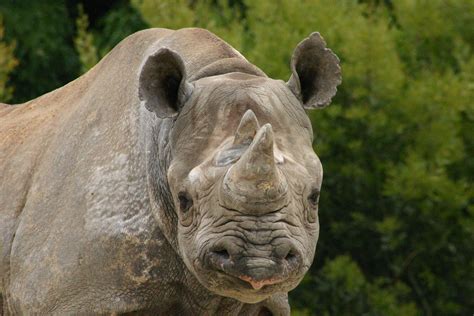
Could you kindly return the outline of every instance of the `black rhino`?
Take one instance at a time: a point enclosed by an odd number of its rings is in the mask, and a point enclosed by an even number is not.
[[[0,288],[4,314],[114,314],[127,313],[169,315],[289,315],[287,292],[296,287],[312,263],[318,237],[318,198],[322,180],[322,166],[312,147],[313,131],[304,109],[323,107],[329,103],[341,81],[339,62],[318,33],[313,33],[296,47],[291,62],[292,75],[287,83],[269,78],[234,49],[210,32],[195,27],[176,31],[165,29],[144,30],[126,38],[88,73],[63,87],[24,104],[15,106],[0,105]]]

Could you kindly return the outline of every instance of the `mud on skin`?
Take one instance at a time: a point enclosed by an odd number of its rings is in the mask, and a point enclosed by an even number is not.
[[[324,107],[329,104],[341,80],[339,62],[318,33],[313,33],[296,47],[290,64],[292,75],[287,82],[271,79],[225,42],[206,30],[190,28],[181,30],[149,29],[129,36],[88,73],[63,87],[24,104],[0,107],[0,305],[4,315],[40,314],[243,315],[290,315],[287,292],[297,286],[313,261],[319,232],[318,203],[322,180],[322,165],[312,148],[313,132],[305,110]]]

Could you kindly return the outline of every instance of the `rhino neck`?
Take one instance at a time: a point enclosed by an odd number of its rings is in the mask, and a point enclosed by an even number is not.
[[[148,114],[146,108],[141,110],[146,114],[142,116],[147,131],[144,134],[144,138],[146,157],[146,173],[148,193],[150,198],[150,202],[153,215],[157,220],[158,225],[175,252],[179,254],[178,246],[176,237],[177,217],[174,208],[173,198],[168,184],[167,173],[171,160],[171,148],[169,144],[169,139],[171,131],[173,127],[173,119],[160,119]]]
[[[267,77],[265,73],[257,67],[253,65],[246,60],[241,58],[235,57],[230,58],[226,58],[214,61],[214,62],[203,67],[190,77],[189,81],[196,81],[203,78],[208,77],[214,76],[221,75],[234,72],[239,72],[251,75],[259,76],[263,77]]]

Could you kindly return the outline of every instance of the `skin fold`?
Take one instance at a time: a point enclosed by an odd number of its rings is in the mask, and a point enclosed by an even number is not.
[[[291,63],[292,75],[288,82],[271,79],[226,43],[205,29],[190,28],[181,30],[151,29],[135,33],[124,40],[86,74],[61,88],[21,105],[0,105],[0,299],[4,315],[30,314],[251,315],[290,315],[287,292],[296,287],[313,261],[319,231],[318,199],[322,181],[322,166],[312,148],[313,132],[305,110],[329,104],[340,81],[338,58],[328,49],[318,33],[313,33],[295,48]]]

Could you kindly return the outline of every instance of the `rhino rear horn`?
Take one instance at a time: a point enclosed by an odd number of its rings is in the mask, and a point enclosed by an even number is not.
[[[243,116],[240,122],[235,135],[234,141],[234,145],[249,145],[252,141],[260,127],[256,116],[252,110],[247,110]]]
[[[307,38],[298,44],[294,51],[291,61],[291,68],[292,74],[287,84],[290,89],[300,100],[306,109],[320,108],[328,105],[331,101],[337,91],[337,87],[341,82],[341,70],[338,57],[327,47],[325,41],[318,32],[314,32]]]
[[[173,117],[177,115],[186,101],[192,93],[192,85],[187,82],[185,66],[181,57],[175,52],[167,48],[162,48],[152,55],[148,57],[142,67],[139,77],[139,99],[144,102],[146,108],[154,113],[161,118]]]

